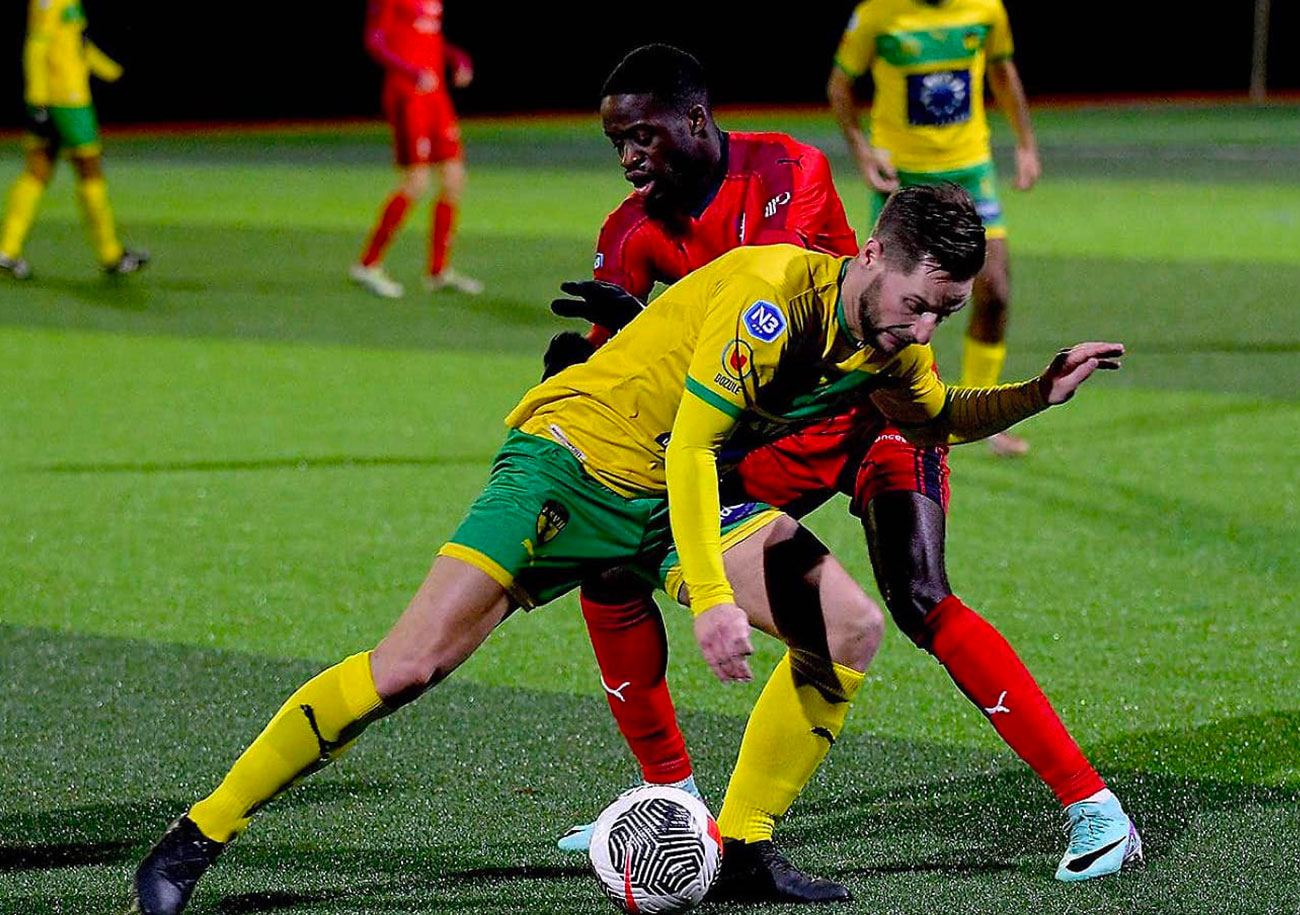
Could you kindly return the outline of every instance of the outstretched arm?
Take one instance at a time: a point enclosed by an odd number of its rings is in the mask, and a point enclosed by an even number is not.
[[[918,423],[914,412],[910,418],[907,405],[900,405],[888,391],[875,399],[883,411],[895,418],[901,431],[909,440],[921,445],[958,444],[978,440],[997,433],[1051,406],[1066,402],[1096,370],[1118,370],[1125,350],[1121,343],[1091,342],[1061,350],[1041,375],[1027,381],[988,388],[949,387],[944,390],[942,409],[929,421]]]

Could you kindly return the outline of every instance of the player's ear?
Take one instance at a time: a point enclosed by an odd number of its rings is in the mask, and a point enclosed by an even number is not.
[[[864,265],[871,265],[883,257],[883,243],[877,238],[873,236],[866,241],[857,257],[862,261]]]
[[[708,109],[703,104],[695,104],[688,109],[687,118],[689,129],[693,136],[703,136],[706,132],[710,117]]]

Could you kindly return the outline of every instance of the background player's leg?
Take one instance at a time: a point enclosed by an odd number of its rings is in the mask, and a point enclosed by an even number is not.
[[[1006,353],[1005,342],[1009,308],[1010,289],[1008,244],[1006,237],[988,238],[985,264],[975,281],[971,307],[971,315],[964,339],[961,382],[963,386],[986,387],[998,384]],[[1020,437],[1005,431],[990,437],[990,449],[1005,456],[1017,456],[1028,451],[1028,444]]]
[[[439,164],[440,189],[431,211],[430,241],[427,286],[432,290],[450,289],[473,295],[483,291],[482,283],[451,269],[449,265],[450,254],[458,218],[459,208],[468,180],[468,174],[463,158],[457,155]]]
[[[360,260],[351,270],[352,279],[376,294],[388,298],[400,297],[403,293],[402,285],[387,277],[382,268],[382,262],[392,241],[401,227],[412,204],[427,194],[431,183],[430,166],[423,163],[401,164],[399,182],[382,207],[377,221],[368,238]]]
[[[0,268],[20,279],[27,276],[26,264],[21,259],[23,246],[32,225],[45,190],[53,174],[54,160],[50,149],[44,146],[28,149],[26,157],[26,166],[11,187],[7,196],[3,215],[0,219]]]
[[[118,238],[112,210],[108,200],[107,186],[103,171],[101,156],[97,153],[82,155],[73,153],[72,162],[77,175],[76,193],[91,240],[95,256],[102,267],[112,269],[121,261],[125,251]]]
[[[414,699],[446,677],[475,650],[511,609],[510,599],[500,585],[473,565],[441,555],[401,617],[373,651],[355,655],[317,675],[294,692],[251,745],[243,752],[219,787],[173,826],[142,863],[136,874],[137,907],[144,913],[173,913],[182,910],[197,880],[223,846],[246,827],[252,814],[283,790],[340,756],[369,724]],[[194,848],[201,852],[196,869]]]
[[[906,635],[940,661],[961,691],[983,712],[1003,740],[1036,772],[1065,805],[1080,801],[1106,787],[1063,725],[1027,668],[999,631],[950,593],[944,560],[945,516],[941,505],[920,493],[892,491],[878,494],[868,503],[864,524],[873,569],[890,613]]]

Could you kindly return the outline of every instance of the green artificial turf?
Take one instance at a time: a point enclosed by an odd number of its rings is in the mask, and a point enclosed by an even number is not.
[[[395,245],[390,268],[413,288],[402,301],[375,300],[346,283],[345,272],[392,177],[379,129],[127,138],[107,145],[111,190],[126,235],[157,255],[147,274],[115,284],[96,277],[64,174],[52,188],[28,249],[38,280],[0,284],[0,520],[0,912],[120,912],[133,863],[171,817],[208,790],[288,692],[314,671],[380,637],[483,481],[508,409],[536,377],[545,340],[563,324],[545,309],[559,282],[589,271],[595,229],[626,188],[592,119],[468,124],[472,176],[455,263],[488,284],[482,298],[418,294],[424,214]],[[1059,345],[1086,338],[1122,339],[1131,349],[1124,371],[1091,382],[1075,401],[1026,425],[1034,450],[1021,462],[998,461],[977,445],[954,452],[948,565],[955,588],[1011,639],[1144,831],[1146,868],[1082,887],[1057,885],[1050,876],[1062,844],[1054,802],[928,658],[890,632],[840,742],[779,833],[796,861],[849,882],[858,900],[841,912],[1287,913],[1300,911],[1300,704],[1296,697],[1300,570],[1300,344],[1300,161],[1293,148],[1294,109],[1118,109],[1043,111],[1044,183],[1028,195],[1007,190],[1015,294],[1008,374],[1034,373]],[[594,813],[634,777],[605,705],[574,600],[511,619],[444,688],[369,732],[349,758],[276,803],[205,879],[192,912],[609,912],[582,862],[553,850],[553,836]],[[717,805],[758,684],[719,687],[698,657],[685,611],[668,609],[674,691],[705,791]],[[791,129],[831,149],[841,192],[859,229],[867,201],[824,115],[731,115],[733,126]],[[809,521],[873,594],[860,530],[838,500]],[[940,332],[940,365],[956,374],[961,320]],[[763,675],[780,653],[760,637],[755,665]],[[17,173],[17,149],[0,166],[2,183]]]

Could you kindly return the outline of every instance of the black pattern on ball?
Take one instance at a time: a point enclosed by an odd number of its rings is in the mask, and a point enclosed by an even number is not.
[[[618,872],[630,874],[631,883],[638,891],[658,896],[681,897],[698,881],[705,864],[705,851],[702,840],[695,828],[691,812],[678,803],[662,798],[652,798],[633,803],[616,818],[609,831],[608,845],[611,864]],[[617,903],[621,899],[607,886],[606,891]]]

